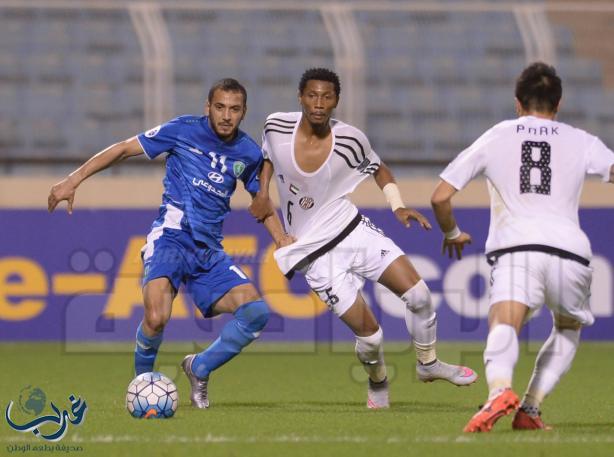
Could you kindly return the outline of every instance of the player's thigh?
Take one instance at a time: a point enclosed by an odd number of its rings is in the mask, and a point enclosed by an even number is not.
[[[554,327],[559,330],[563,330],[567,329],[572,330],[580,330],[584,325],[575,318],[564,315],[553,313],[553,317]]]
[[[176,292],[170,280],[166,277],[161,277],[150,280],[143,286],[143,296],[145,312],[145,322],[152,330],[156,330],[165,325],[170,318],[172,307],[172,303],[175,296]]]
[[[496,261],[491,270],[491,283],[489,293],[489,301],[490,305],[489,320],[491,326],[500,323],[506,323],[518,328],[532,316],[545,302],[545,272],[547,268],[547,254],[536,252],[518,252],[501,255]],[[518,323],[519,318],[523,319]]]
[[[172,302],[184,278],[189,273],[190,265],[189,259],[192,251],[190,244],[189,234],[178,230],[154,229],[147,238],[147,242],[142,251],[142,257],[144,265],[143,282],[143,294],[145,310],[145,321],[151,327],[159,327],[164,325],[170,317],[172,306]]]
[[[552,255],[548,272],[546,292],[546,304],[555,316],[574,320],[583,325],[590,325],[594,323],[594,317],[590,308],[590,290],[592,279],[592,268],[591,268],[573,260],[565,259]]]
[[[192,267],[195,262],[194,253],[196,249],[189,234],[180,230],[168,229],[163,229],[156,226],[148,236],[145,246],[141,249],[141,255],[143,263],[143,287],[153,280],[160,278],[167,278],[176,293],[184,279],[188,276]]]
[[[488,318],[489,322],[489,328],[493,328],[497,325],[502,324],[509,325],[515,328],[517,334],[519,332],[523,325],[530,316],[531,312],[530,308],[523,303],[507,300],[494,303],[490,306]]]
[[[397,257],[393,262],[389,264],[379,278],[378,282],[397,295],[400,296],[413,287],[422,279],[406,255],[402,254]]]
[[[343,243],[317,259],[308,266],[305,271],[305,277],[309,286],[328,307],[330,311],[339,316],[343,315],[355,302],[358,293],[364,284],[364,278],[348,269],[354,254],[351,249],[345,249]]]
[[[379,282],[394,293],[400,296],[416,284],[421,278],[403,251],[389,238],[367,218],[363,218],[360,224],[351,236],[351,241],[356,253],[353,260],[352,267],[353,271],[370,280]]]
[[[232,312],[242,304],[257,300],[259,295],[246,274],[232,260],[224,251],[211,251],[207,256],[200,268],[187,280],[187,291],[192,297],[196,306],[200,310],[204,317],[209,317],[224,312]]]
[[[358,292],[354,303],[339,317],[353,332],[356,336],[369,336],[374,334],[379,328],[379,324],[372,311],[365,301],[360,292]]]
[[[213,304],[211,314],[216,315],[224,313],[234,313],[238,308],[244,304],[252,302],[261,299],[260,295],[253,284],[249,283],[240,284],[232,288]]]

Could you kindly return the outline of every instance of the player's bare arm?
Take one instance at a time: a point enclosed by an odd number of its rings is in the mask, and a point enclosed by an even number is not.
[[[447,251],[449,258],[453,257],[455,251],[457,259],[461,259],[464,247],[472,241],[471,236],[467,233],[460,231],[454,218],[451,200],[457,191],[453,186],[445,181],[440,180],[431,197],[431,203],[437,221],[441,230],[444,234],[444,239],[442,245],[442,255]]]
[[[280,219],[277,213],[271,203],[271,211],[262,222],[278,248],[286,246],[296,241],[296,239],[290,235],[287,234],[284,229]],[[258,195],[258,194],[252,194],[252,206]]]
[[[266,218],[263,223],[275,243],[277,248],[279,248],[290,245],[296,241],[294,237],[286,233],[283,228],[277,212],[273,211],[272,215]]]
[[[610,169],[610,177],[609,181],[610,183],[614,183],[614,167],[613,165]]]
[[[78,186],[86,179],[94,174],[111,166],[116,163],[129,157],[136,156],[144,153],[140,144],[136,136],[112,145],[96,154],[88,160],[76,170],[64,179],[52,187],[48,199],[48,211],[52,212],[61,201],[66,200],[68,204],[67,209],[69,214],[72,214],[75,192]]]
[[[377,184],[384,193],[397,219],[406,227],[410,227],[410,220],[416,220],[424,229],[429,230],[432,228],[430,223],[422,214],[415,210],[405,207],[402,201],[393,175],[390,169],[382,162],[380,166],[373,176]]]
[[[252,202],[248,209],[251,214],[260,222],[264,221],[275,213],[274,207],[269,195],[269,188],[270,182],[274,169],[272,162],[265,159],[259,175],[260,189],[253,197]]]

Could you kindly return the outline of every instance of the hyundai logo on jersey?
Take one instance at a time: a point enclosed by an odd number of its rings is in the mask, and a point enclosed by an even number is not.
[[[302,209],[307,210],[313,207],[314,205],[314,199],[310,197],[303,197],[299,200],[299,204]]]
[[[224,182],[224,178],[221,174],[211,171],[213,172],[209,172],[208,175],[209,180],[215,183],[219,184]]]
[[[228,191],[223,191],[219,190],[213,186],[208,182],[202,179],[193,178],[192,183],[194,186],[201,187],[205,188],[208,191],[217,195],[225,198],[228,197]]]

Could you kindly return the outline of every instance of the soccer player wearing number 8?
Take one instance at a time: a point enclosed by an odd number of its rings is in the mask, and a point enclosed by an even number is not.
[[[171,315],[172,303],[182,283],[205,318],[222,313],[232,313],[235,317],[225,325],[219,337],[203,352],[185,357],[182,366],[191,384],[191,402],[197,408],[207,408],[209,404],[207,389],[209,374],[235,356],[247,345],[259,336],[268,319],[269,311],[253,284],[224,251],[221,244],[223,222],[230,209],[229,202],[239,179],[253,196],[259,188],[257,177],[262,163],[261,150],[253,140],[238,128],[246,112],[246,90],[237,80],[227,78],[213,85],[209,92],[205,116],[182,116],[139,135],[113,145],[94,156],[68,177],[53,187],[49,197],[49,211],[53,210],[60,201],[67,200],[70,214],[76,189],[82,181],[97,172],[125,158],[144,154],[150,159],[167,152],[163,199],[158,218],[153,224],[142,252],[144,265],[143,292],[145,310],[143,320],[136,331],[135,370],[137,375],[153,371],[154,363],[163,338],[163,330]],[[286,238],[279,219],[275,216],[268,219],[265,225],[279,246],[284,245]]]
[[[445,233],[443,246],[451,258],[454,251],[460,259],[464,245],[472,238],[459,229],[452,214],[451,198],[478,174],[486,177],[491,201],[491,220],[486,247],[487,259],[492,266],[489,320],[490,329],[484,354],[485,371],[489,389],[488,401],[464,428],[466,432],[489,431],[498,418],[515,411],[520,405],[513,422],[514,430],[547,429],[540,417],[539,410],[541,403],[571,366],[579,341],[581,327],[595,322],[589,304],[592,271],[590,267],[591,251],[590,242],[578,223],[578,206],[585,175],[598,175],[605,181],[614,182],[614,155],[598,138],[572,126],[555,121],[562,93],[562,84],[553,67],[539,62],[527,67],[518,78],[515,93],[518,118],[499,123],[485,133],[447,166],[432,197],[432,203],[441,230]],[[513,369],[518,357],[518,333],[523,325],[545,303],[553,315],[553,331],[538,354],[533,375],[521,404],[512,389]]]
[[[471,369],[441,362],[436,355],[436,318],[429,290],[402,250],[367,218],[361,215],[347,197],[364,179],[372,175],[387,197],[398,220],[406,226],[416,220],[423,228],[430,229],[430,224],[419,212],[405,208],[391,172],[372,149],[366,136],[358,129],[330,117],[339,100],[340,84],[336,73],[326,69],[311,69],[304,73],[299,84],[299,101],[303,112],[271,114],[266,120],[263,136],[263,152],[266,160],[261,175],[261,189],[249,209],[255,217],[264,221],[272,212],[267,188],[274,172],[276,176],[286,230],[298,241],[275,251],[275,258],[282,272],[288,276],[298,271],[304,274],[309,285],[329,307],[356,335],[356,353],[369,375],[367,402],[368,408],[385,408],[389,406],[387,375],[383,352],[383,332],[360,292],[365,280],[377,281],[402,298],[406,305],[406,323],[415,343],[418,376],[423,382],[444,379],[458,385],[469,385],[478,377]]]

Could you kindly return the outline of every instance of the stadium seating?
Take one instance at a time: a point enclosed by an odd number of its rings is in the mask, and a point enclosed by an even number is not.
[[[377,11],[371,9],[352,13],[361,35],[366,66],[366,129],[375,149],[385,158],[398,162],[443,164],[495,122],[513,116],[513,82],[525,62],[525,49],[512,11],[472,13],[458,10],[425,12]],[[98,9],[26,7],[0,9],[0,159],[46,158],[83,159],[112,142],[148,128],[144,120],[143,53],[128,8]],[[249,88],[249,113],[243,127],[258,139],[264,116],[273,111],[297,109],[296,88],[299,76],[306,67],[335,65],[333,46],[320,11],[208,10],[173,9],[171,5],[162,11],[162,18],[171,38],[174,106],[167,107],[170,114],[201,113],[209,84],[224,76],[236,76]],[[614,91],[604,87],[601,63],[575,54],[573,32],[557,23],[553,27],[556,45],[557,66],[565,84],[565,107],[559,118],[592,130],[610,144],[614,144]]]

